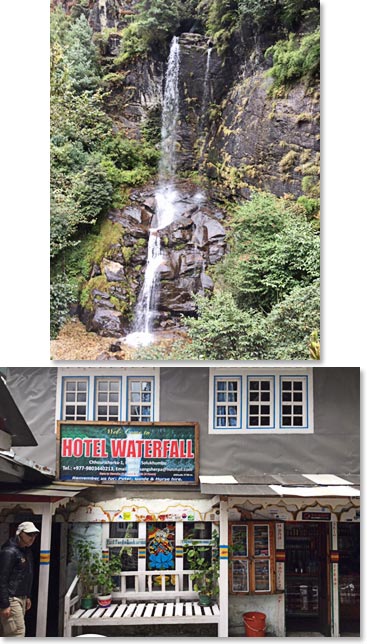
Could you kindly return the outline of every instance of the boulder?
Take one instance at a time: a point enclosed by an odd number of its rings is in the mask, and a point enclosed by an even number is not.
[[[111,282],[121,281],[125,278],[125,274],[124,267],[120,263],[113,261],[104,258],[102,262],[102,269],[108,281]]]
[[[93,315],[89,320],[87,326],[87,331],[93,331],[102,336],[107,336],[118,337],[127,332],[128,326],[126,321],[121,313],[115,310],[96,307]]]

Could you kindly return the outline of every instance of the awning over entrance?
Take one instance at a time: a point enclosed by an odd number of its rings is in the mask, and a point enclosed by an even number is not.
[[[12,397],[2,378],[0,376],[0,420],[1,422],[0,429],[12,436],[11,437],[11,444],[14,446],[36,446],[37,442]]]
[[[223,476],[199,476],[202,494],[216,494],[226,496],[236,496],[257,497],[261,496],[272,497],[286,496],[315,497],[321,496],[332,497],[360,497],[359,475],[346,475],[338,476],[334,474],[265,474],[257,476],[235,476],[229,475]]]

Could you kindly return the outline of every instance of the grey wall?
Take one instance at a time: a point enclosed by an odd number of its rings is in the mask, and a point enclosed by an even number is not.
[[[289,473],[293,472],[312,473],[359,474],[359,406],[360,374],[358,368],[314,368],[314,434],[266,435],[208,435],[209,379],[209,369],[205,367],[168,367],[161,367],[160,406],[160,420],[165,421],[197,421],[200,425],[200,474],[236,474]],[[55,433],[54,435],[57,368],[10,368],[7,372],[7,385],[39,444],[36,448],[17,448],[17,453],[40,464],[55,468]]]
[[[182,368],[163,367],[161,371],[161,399],[160,416],[162,421],[175,420],[199,421],[200,425],[200,474],[269,474],[293,472],[312,473],[359,474],[359,407],[360,373],[358,368],[314,368],[314,433],[303,435],[296,434],[284,435],[218,435],[208,434],[208,421],[209,371],[205,368]]]

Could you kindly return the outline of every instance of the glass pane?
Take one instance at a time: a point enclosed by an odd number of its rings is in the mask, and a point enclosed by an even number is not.
[[[247,526],[243,525],[236,525],[232,527],[232,536],[233,556],[241,556],[248,557],[248,547]]]
[[[144,422],[149,422],[151,420],[150,416],[142,416],[141,421]]]
[[[282,399],[285,403],[286,400],[287,402],[292,400],[292,394],[287,392],[284,392],[282,395]]]
[[[292,387],[292,383],[289,381],[283,381],[282,384],[282,390],[285,391],[291,391]]]
[[[75,407],[73,406],[67,405],[66,408],[66,414],[69,416],[73,416],[75,412]]]
[[[114,405],[111,405],[110,408],[110,415],[114,415],[117,416],[118,414],[118,406]]]
[[[142,406],[141,411],[141,413],[145,415],[149,415],[150,413],[150,407],[146,406]]]
[[[228,420],[228,422],[229,426],[233,427],[237,426],[237,416],[231,416]]]
[[[283,414],[291,414],[292,412],[292,407],[289,405],[284,405],[283,408]]]
[[[142,390],[148,392],[150,392],[152,388],[152,384],[151,381],[146,381],[142,383]]]
[[[270,389],[270,382],[268,381],[261,381],[261,390],[264,391],[264,390],[269,391]]]
[[[226,426],[226,419],[223,417],[219,417],[218,415],[216,423],[217,428],[218,427],[222,427]]]
[[[72,393],[66,393],[66,402],[73,402],[75,399],[75,394],[71,392]]]
[[[132,393],[131,396],[131,402],[140,402],[140,393]]]
[[[270,417],[268,416],[262,416],[261,419],[261,426],[269,426],[270,424]]]
[[[293,383],[293,390],[295,391],[299,391],[303,389],[303,383],[299,381],[297,383],[297,381]]]
[[[293,397],[294,402],[302,402],[303,398],[303,393],[301,392],[294,392]]]
[[[225,402],[226,400],[226,393],[224,392],[218,392],[217,395],[217,402]]]
[[[86,392],[78,392],[77,395],[77,401],[80,402],[86,402]]]
[[[76,382],[74,381],[67,381],[66,384],[66,390],[69,391],[75,391],[76,389]]]
[[[119,397],[118,393],[110,393],[110,402],[118,402],[119,398]]]
[[[220,391],[226,391],[226,382],[222,381],[221,382],[217,382],[217,390]]]
[[[138,381],[130,381],[130,391],[132,391],[136,392],[136,391],[140,392],[140,382]]]
[[[257,405],[250,405],[250,414],[258,414],[259,410],[259,406]]]
[[[291,426],[291,417],[289,416],[285,416],[282,418],[282,422],[283,426]]]
[[[151,402],[151,393],[142,393],[142,402]]]
[[[107,406],[103,405],[98,407],[98,416],[103,415],[107,416]]]
[[[235,392],[229,392],[228,395],[228,402],[237,402],[237,393]]]
[[[303,414],[303,410],[302,406],[298,405],[295,405],[294,408],[294,414],[301,415]]]
[[[101,402],[107,402],[107,392],[99,392],[98,397],[98,401]]]
[[[251,392],[253,393],[250,393],[250,401],[258,401],[259,399],[259,393],[255,392]]]
[[[106,381],[99,381],[98,384],[98,390],[100,391],[107,392],[108,390],[108,382]]]
[[[293,420],[293,425],[296,426],[302,426],[303,424],[303,418],[301,417],[295,416]]]
[[[269,533],[268,526],[264,525],[254,525],[254,553],[255,557],[262,556],[269,556]]]
[[[232,560],[232,592],[248,592],[249,589],[248,584],[248,560]]]
[[[237,414],[237,407],[233,406],[229,406],[228,409],[228,415],[232,416]]]
[[[270,560],[264,560],[262,561],[255,561],[255,591],[270,591]]]
[[[268,405],[261,405],[261,413],[264,414],[270,414],[270,406]]]
[[[237,391],[238,385],[237,381],[233,381],[228,383],[228,391]]]
[[[262,392],[261,399],[263,402],[270,401],[270,392]]]
[[[250,390],[255,391],[259,390],[259,382],[257,381],[250,381]]]
[[[117,392],[119,392],[119,382],[115,381],[112,381],[110,384],[110,391]]]
[[[81,391],[86,391],[87,389],[87,383],[83,381],[79,381],[81,382],[78,382],[78,390]]]
[[[258,426],[258,422],[259,422],[258,416],[250,416],[249,422],[250,426]]]
[[[226,413],[226,407],[224,406],[218,406],[217,409],[217,414],[220,415],[225,415]]]
[[[140,415],[140,410],[138,406],[132,406],[130,410],[131,415],[138,416]]]

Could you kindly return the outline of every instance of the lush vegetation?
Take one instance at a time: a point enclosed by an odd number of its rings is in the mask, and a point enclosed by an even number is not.
[[[93,42],[93,33],[83,12],[75,12],[68,18],[61,9],[51,13],[51,233],[52,283],[51,333],[53,338],[65,320],[71,301],[77,297],[77,286],[65,258],[65,252],[75,247],[77,256],[81,254],[84,238],[94,234],[104,213],[111,207],[123,204],[127,187],[144,182],[156,171],[158,153],[155,146],[145,141],[130,140],[121,133],[115,132],[112,120],[106,115],[98,49]]]

